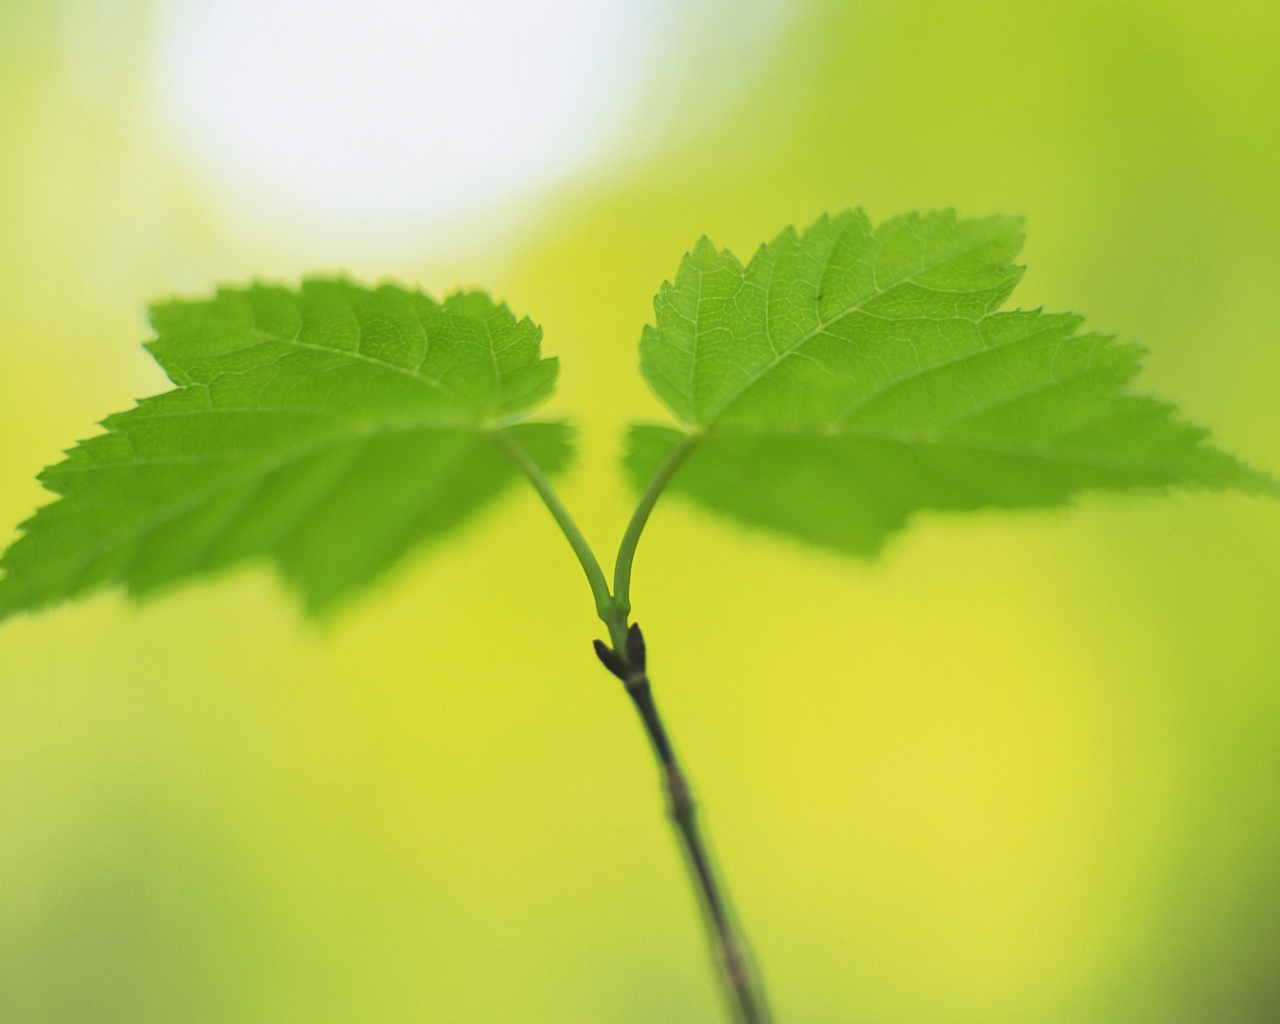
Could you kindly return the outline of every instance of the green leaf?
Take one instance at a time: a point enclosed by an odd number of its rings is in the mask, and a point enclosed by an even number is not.
[[[107,432],[82,442],[40,478],[61,499],[39,510],[0,561],[0,617],[43,607],[113,582],[138,595],[245,560],[271,558],[311,611],[323,610],[381,575],[413,546],[451,531],[496,496],[518,473],[492,436],[506,430],[549,472],[563,467],[570,457],[570,433],[563,423],[513,423],[552,393],[558,368],[556,360],[539,358],[541,329],[480,293],[463,291],[441,302],[391,285],[370,290],[342,280],[308,280],[297,292],[259,285],[219,291],[211,301],[175,302],[154,307],[150,318],[158,336],[147,347],[177,387],[103,421]]]
[[[655,301],[655,320],[641,339],[642,370],[653,390],[684,427],[633,426],[626,465],[634,484],[642,488],[680,443],[692,437],[696,446],[669,486],[720,513],[841,551],[869,556],[917,510],[1055,505],[1088,488],[1157,488],[1178,484],[1277,492],[1276,483],[1203,443],[1207,432],[1174,419],[1171,405],[1125,391],[1139,371],[1141,349],[1081,329],[1082,317],[1038,311],[1000,311],[1023,274],[1012,262],[1023,244],[1021,221],[1003,217],[959,221],[951,211],[895,218],[874,229],[861,210],[821,218],[801,235],[789,227],[744,264],[704,238],[683,258],[674,283],[664,283]]]

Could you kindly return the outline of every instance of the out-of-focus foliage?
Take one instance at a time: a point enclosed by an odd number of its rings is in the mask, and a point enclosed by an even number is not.
[[[697,447],[672,484],[713,509],[835,549],[869,555],[916,510],[1053,505],[1085,489],[1129,489],[1180,484],[1277,491],[1273,482],[1201,443],[1207,432],[1175,420],[1170,405],[1124,391],[1139,371],[1140,349],[1079,331],[1082,317],[1036,311],[1000,311],[1022,274],[1011,262],[1023,245],[1021,222],[1006,218],[959,220],[950,212],[894,218],[874,229],[861,211],[822,218],[800,235],[789,228],[744,264],[703,237],[655,299],[656,324],[641,339],[642,368],[652,389],[694,433],[647,426],[632,428],[628,467],[639,490],[671,453]]]

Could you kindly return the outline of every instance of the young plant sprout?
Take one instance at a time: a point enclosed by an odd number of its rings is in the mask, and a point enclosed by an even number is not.
[[[631,427],[623,466],[640,496],[609,578],[550,481],[572,460],[573,433],[563,421],[530,418],[556,386],[558,360],[540,356],[541,329],[480,292],[463,290],[440,301],[391,284],[368,288],[343,279],[308,279],[297,290],[260,284],[152,307],[150,351],[175,386],[103,421],[105,432],[80,443],[39,478],[58,499],[36,512],[0,561],[0,617],[38,610],[115,583],[138,596],[245,561],[271,560],[311,614],[322,614],[374,582],[412,549],[443,537],[523,476],[546,504],[582,567],[608,640],[595,640],[595,653],[634,703],[658,762],[669,810],[706,923],[730,1009],[745,1024],[768,1020],[765,997],[699,826],[691,791],[655,702],[641,630],[632,616],[630,589],[636,547],[658,499],[669,491],[728,517],[835,551],[869,558],[917,511],[1063,505],[1082,490],[1161,490],[1173,486],[1231,488],[1277,496],[1277,482],[1205,443],[1206,431],[1178,420],[1171,405],[1128,390],[1140,368],[1140,349],[1082,329],[1080,316],[1003,308],[1021,277],[1022,224],[1011,218],[958,219],[951,211],[899,217],[874,227],[860,210],[822,217],[802,233],[788,228],[744,262],[702,238],[660,289],[640,342],[641,372],[675,422]]]

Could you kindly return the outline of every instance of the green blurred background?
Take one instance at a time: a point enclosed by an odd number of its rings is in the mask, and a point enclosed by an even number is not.
[[[330,223],[209,176],[156,96],[157,3],[0,0],[0,530],[47,500],[33,476],[103,416],[164,385],[142,350],[147,301],[227,283],[336,269],[417,283],[434,292],[478,282],[540,322],[564,372],[554,406],[583,428],[583,456],[562,490],[598,549],[612,550],[630,508],[616,462],[625,421],[661,413],[636,373],[636,343],[654,291],[701,232],[743,254],[784,225],[857,204],[877,219],[913,209],[1025,213],[1030,231],[1020,305],[1085,311],[1092,325],[1151,347],[1143,386],[1176,400],[1226,448],[1280,472],[1280,8],[1255,0],[838,1],[770,12],[757,37],[718,49],[721,30],[760,14],[755,5],[705,2],[674,37],[637,51],[642,97],[571,174],[488,208],[417,221],[406,235],[353,218]],[[675,502],[659,508],[636,565],[635,610],[650,639],[654,677],[782,1022],[1242,1024],[1280,1019],[1280,510],[1236,495],[1165,498],[1085,500],[1075,512],[922,517],[874,566],[842,560],[722,523]],[[0,628],[0,1020],[7,1024],[186,1022],[713,1022],[723,1014],[647,751],[630,709],[587,645],[599,631],[578,569],[536,498],[520,492],[323,628],[308,624],[266,569],[245,570],[137,609],[115,593]]]

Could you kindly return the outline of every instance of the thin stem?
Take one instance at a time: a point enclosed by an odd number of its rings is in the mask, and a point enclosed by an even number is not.
[[[590,546],[550,482],[527,451],[506,430],[494,430],[491,435],[529,480],[547,507],[571,546],[588,580],[595,602],[597,614],[608,625],[615,616],[613,603],[603,571]]]
[[[670,817],[675,825],[688,872],[704,914],[709,936],[734,1017],[742,1024],[765,1024],[769,1017],[760,980],[754,973],[733,922],[728,899],[714,869],[709,848],[696,819],[696,805],[655,702],[646,669],[645,642],[637,624],[630,625],[624,646],[611,649],[597,640],[596,653],[605,666],[621,679],[640,717],[661,772]]]
[[[689,434],[669,452],[648,483],[630,520],[619,548],[614,570],[614,601],[623,616],[629,615],[631,607],[629,593],[633,561],[640,537],[655,504],[669,480],[701,441],[701,435]]]
[[[612,596],[597,558],[548,479],[525,449],[503,429],[490,434],[533,485],[574,550],[591,587],[599,617],[607,626],[613,647],[596,640],[595,651],[607,668],[621,679],[640,716],[661,771],[670,815],[675,825],[689,875],[703,909],[711,942],[734,1016],[742,1024],[767,1024],[768,1012],[758,979],[754,976],[733,923],[728,900],[713,867],[710,851],[696,819],[696,806],[655,703],[645,667],[645,644],[638,625],[628,625],[631,565],[642,530],[663,488],[701,439],[696,435],[688,436],[668,454],[651,479],[626,530],[615,567],[615,592]]]

